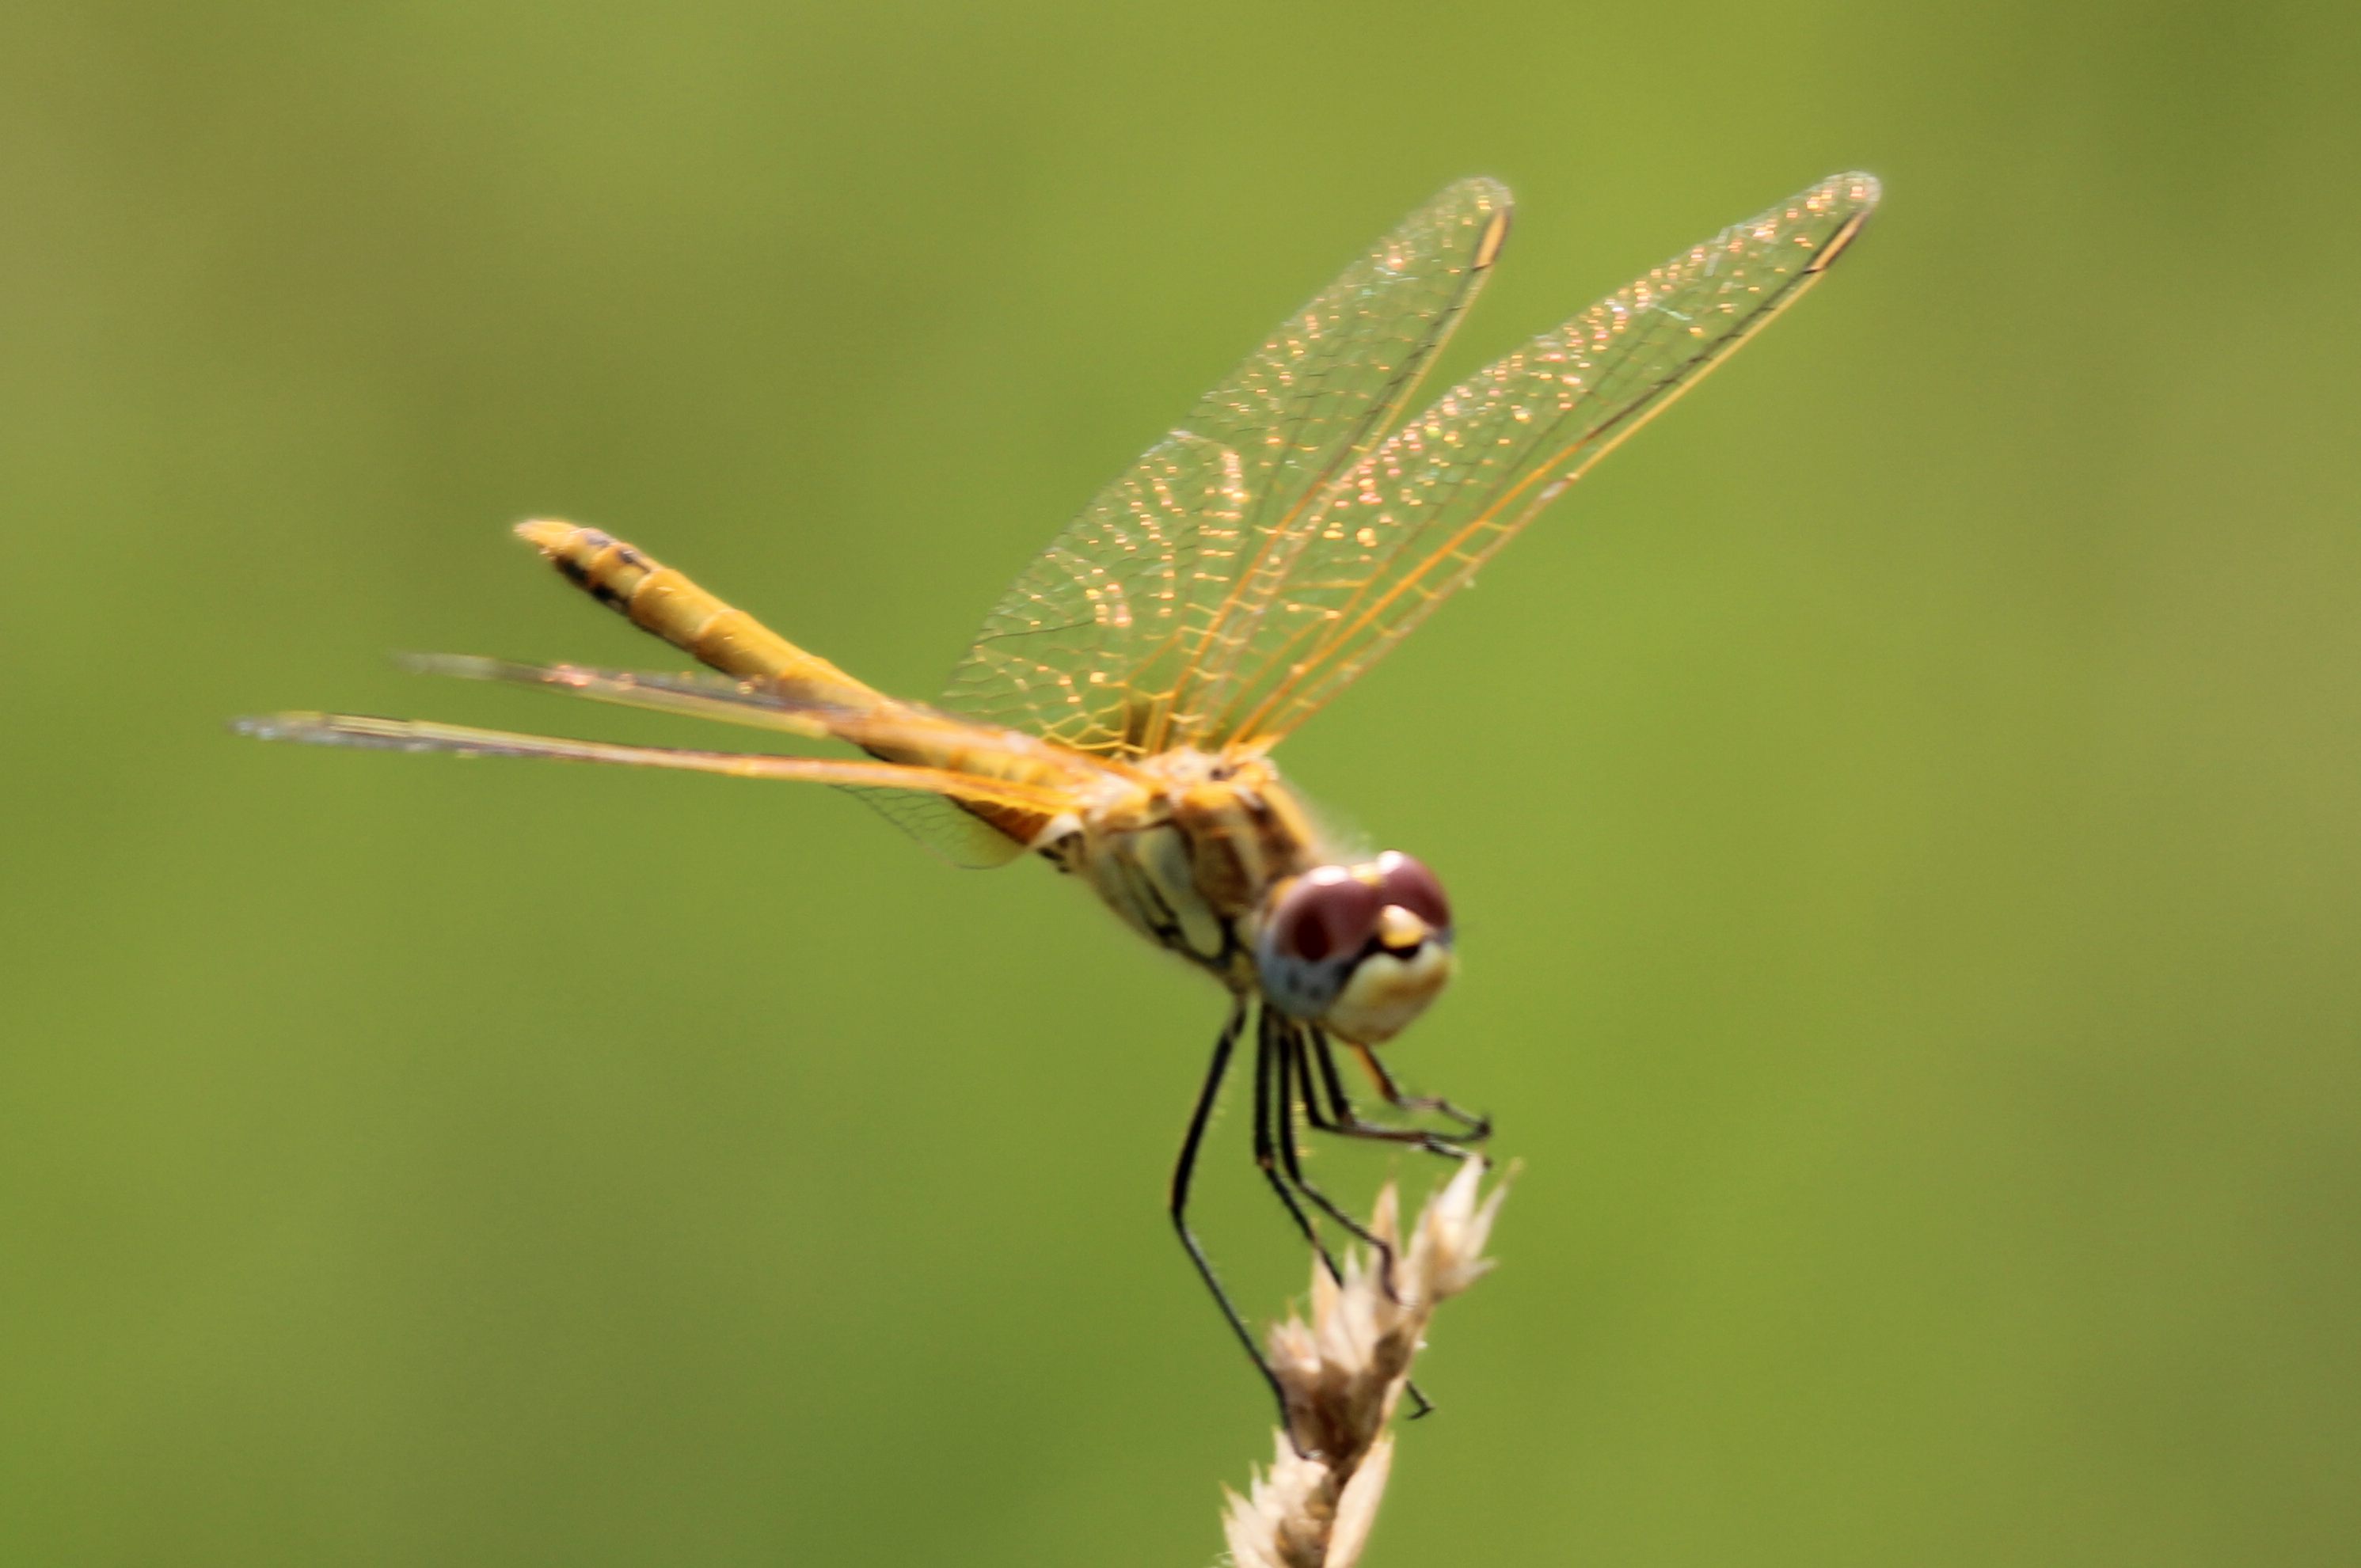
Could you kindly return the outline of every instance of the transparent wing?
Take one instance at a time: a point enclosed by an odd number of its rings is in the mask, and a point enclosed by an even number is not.
[[[535,687],[615,705],[666,712],[812,738],[841,739],[891,756],[957,754],[972,761],[987,748],[1000,753],[996,772],[1019,772],[1071,787],[1084,782],[1076,759],[1027,735],[981,728],[927,709],[897,704],[893,710],[859,710],[787,699],[768,684],[699,673],[617,672],[567,663],[536,664],[464,655],[409,654],[400,662],[418,673]],[[947,861],[968,869],[993,869],[1021,855],[1038,825],[1032,818],[994,811],[989,822],[973,806],[945,795],[844,783],[838,785]]]
[[[1070,810],[1104,767],[1022,733],[987,728],[909,704],[862,710],[786,697],[763,684],[708,674],[609,671],[566,663],[543,665],[459,655],[405,655],[402,663],[422,673],[534,687],[606,703],[719,721],[806,738],[840,740],[868,749],[879,760],[869,762],[611,745],[412,721],[311,713],[284,714],[238,721],[236,729],[259,738],[367,748],[547,758],[829,783],[846,790],[954,865],[988,869],[1015,860],[1049,819]]]
[[[1136,755],[1187,741],[1196,727],[1177,705],[1204,663],[1224,657],[1211,632],[1299,541],[1302,518],[1334,477],[1368,455],[1400,410],[1499,253],[1510,211],[1506,189],[1480,178],[1448,186],[1285,322],[1162,442],[1101,493],[1022,575],[995,607],[953,675],[945,701],[951,707],[1099,755]]]
[[[235,720],[236,730],[258,739],[368,749],[484,756],[523,757],[697,772],[745,778],[815,782],[921,792],[979,806],[1052,816],[1071,804],[1063,793],[1022,784],[930,768],[866,761],[641,746],[539,736],[423,721],[311,712],[289,712]]]
[[[1027,819],[995,818],[1013,822],[1010,831],[995,828],[974,809],[954,798],[904,789],[846,784],[838,786],[948,863],[963,869],[988,870],[1008,864],[1025,852],[1031,838],[1016,838],[1016,820],[1045,820],[1038,817]]]
[[[848,741],[885,761],[939,766],[954,771],[1081,789],[1104,772],[1107,766],[1027,733],[989,726],[919,705],[897,701],[860,707],[786,696],[767,682],[697,673],[613,671],[567,663],[542,664],[469,655],[405,654],[399,661],[413,672],[543,689],[609,704],[672,713],[806,737]]]
[[[1294,548],[1275,552],[1285,570],[1235,603],[1212,637],[1235,652],[1185,698],[1202,717],[1197,744],[1264,747],[1283,737],[1393,647],[1606,452],[1666,406],[1811,286],[1863,224],[1880,194],[1874,179],[1857,173],[1834,177],[1689,250],[1444,395],[1343,477],[1295,525]]]

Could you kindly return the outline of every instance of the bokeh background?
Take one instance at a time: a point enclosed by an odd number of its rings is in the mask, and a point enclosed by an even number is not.
[[[1294,774],[1343,814],[1439,867],[1463,909],[1464,980],[1393,1057],[1411,1080],[1494,1109],[1523,1169],[1486,1287],[1444,1315],[1425,1376],[1444,1413],[1409,1431],[1372,1563],[2305,1563],[2348,1562],[2361,1530],[2361,1069],[2356,212],[2361,19],[2349,5],[1382,5],[203,4],[31,0],[0,16],[1,735],[0,1559],[15,1564],[1211,1563],[1217,1486],[1268,1452],[1265,1408],[1164,1228],[1161,1184],[1220,1005],[1039,868],[952,872],[835,794],[689,778],[263,748],[224,733],[230,713],[311,705],[676,739],[662,723],[403,676],[393,648],[667,663],[504,536],[520,515],[564,514],[622,532],[873,681],[926,694],[1027,555],[1297,301],[1446,178],[1492,171],[1522,199],[1513,251],[1444,369],[1463,371],[1723,225],[1840,168],[1882,174],[1887,210],[1827,289],[1603,468],[1407,650],[1289,746]],[[1228,1116],[1206,1225],[1257,1316],[1303,1283]],[[1328,1151],[1323,1175],[1365,1199],[1389,1162]]]

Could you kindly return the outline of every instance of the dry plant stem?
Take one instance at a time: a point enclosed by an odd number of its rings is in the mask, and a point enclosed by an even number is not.
[[[1407,1250],[1398,1245],[1399,1199],[1392,1184],[1380,1193],[1369,1227],[1400,1258],[1389,1294],[1371,1254],[1357,1251],[1346,1256],[1341,1283],[1313,1268],[1311,1323],[1292,1315],[1269,1332],[1268,1354],[1286,1395],[1290,1431],[1278,1433],[1270,1471],[1253,1479],[1246,1497],[1229,1493],[1224,1533],[1236,1568],[1351,1568],[1360,1556],[1389,1471],[1393,1449],[1386,1426],[1405,1389],[1411,1365],[1437,1304],[1464,1290],[1491,1266],[1482,1251],[1506,1189],[1499,1184],[1478,1201],[1485,1166],[1472,1159],[1425,1205]]]

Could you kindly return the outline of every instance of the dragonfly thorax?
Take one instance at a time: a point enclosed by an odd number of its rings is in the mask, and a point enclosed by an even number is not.
[[[1436,996],[1453,970],[1451,916],[1440,884],[1424,865],[1395,850],[1359,863],[1346,863],[1325,845],[1311,815],[1267,757],[1231,758],[1178,750],[1146,760],[1144,785],[1104,802],[1058,849],[1060,863],[1081,872],[1116,913],[1148,938],[1210,970],[1238,992],[1258,992],[1279,1010],[1362,1044],[1378,1045],[1399,1032]]]
[[[1150,939],[1215,973],[1238,991],[1254,985],[1253,932],[1272,888],[1310,870],[1325,859],[1312,816],[1266,757],[1232,758],[1179,749],[1135,763],[1140,784],[1098,803],[1060,848],[1060,862],[1082,875],[1119,916]]]

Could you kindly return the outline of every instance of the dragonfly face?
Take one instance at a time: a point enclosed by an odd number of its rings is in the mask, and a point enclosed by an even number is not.
[[[1255,958],[1263,993],[1284,1013],[1360,1046],[1384,1045],[1415,1019],[1438,994],[1454,971],[1453,928],[1449,906],[1439,882],[1423,864],[1400,851],[1388,851],[1374,861],[1356,866],[1323,865],[1274,888],[1259,924]]]
[[[1296,1146],[1304,1128],[1465,1157],[1489,1125],[1441,1100],[1402,1093],[1373,1052],[1421,1014],[1453,972],[1453,914],[1433,872],[1399,852],[1358,861],[1330,850],[1270,762],[1271,750],[1390,651],[1607,452],[1662,411],[1813,285],[1860,231],[1880,194],[1869,175],[1833,177],[1694,247],[1409,414],[1414,389],[1503,250],[1509,193],[1482,178],[1447,186],[1298,311],[1049,543],[989,614],[938,707],[879,693],[623,542],[593,529],[538,521],[518,529],[580,587],[719,673],[707,677],[433,656],[416,667],[848,744],[860,758],[630,746],[362,717],[293,712],[239,722],[250,735],[336,745],[570,760],[840,784],[960,864],[998,866],[1032,851],[1086,882],[1137,930],[1220,978],[1233,997],[1175,1168],[1170,1212],[1184,1246],[1275,1394],[1279,1387],[1184,1220],[1196,1155],[1233,1052],[1253,1025],[1256,1157],[1279,1199],[1334,1271],[1309,1210],[1391,1254],[1303,1176]],[[1367,1121],[1355,1108],[1335,1062],[1340,1042],[1394,1111],[1454,1124]]]

